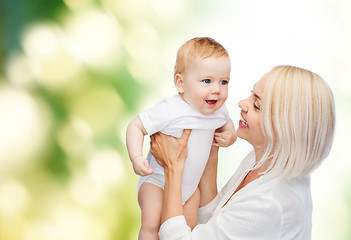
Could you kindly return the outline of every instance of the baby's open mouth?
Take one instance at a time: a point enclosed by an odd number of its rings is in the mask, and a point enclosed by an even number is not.
[[[213,105],[211,104],[216,104],[217,100],[205,100],[208,104]]]

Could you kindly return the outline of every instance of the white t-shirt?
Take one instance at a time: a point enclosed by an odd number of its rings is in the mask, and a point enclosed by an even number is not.
[[[237,192],[233,196],[223,208],[223,206],[236,189],[248,172],[254,165],[255,159],[253,150],[242,162],[235,173],[214,199],[207,205],[199,209],[198,216],[198,220],[199,224],[191,231],[187,224],[183,215],[174,217],[169,219],[162,224],[159,232],[160,240],[227,240],[231,239],[250,240],[272,240],[276,239],[283,240],[293,240],[291,239],[307,240],[311,240],[312,218],[312,202],[310,188],[310,177],[305,177],[288,180],[280,178],[274,178],[267,176],[263,176],[251,182]]]
[[[176,95],[163,99],[153,107],[139,114],[139,116],[144,127],[149,135],[159,132],[179,138],[182,134],[184,129],[192,129],[188,142],[188,155],[185,161],[183,176],[182,189],[183,204],[188,200],[195,191],[197,187],[207,162],[212,143],[215,130],[223,126],[229,119],[229,114],[224,104],[219,110],[211,114],[202,114],[191,107],[181,98],[179,94]],[[140,177],[138,185],[138,190],[143,182],[147,181],[155,184],[163,189],[164,183],[164,169],[157,162],[153,156],[149,153],[147,158],[154,172],[151,176]],[[154,177],[157,181],[153,180]]]

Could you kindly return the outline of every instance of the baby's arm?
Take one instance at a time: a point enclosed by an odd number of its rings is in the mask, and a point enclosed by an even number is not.
[[[237,137],[234,125],[232,120],[230,118],[229,120],[225,125],[218,129],[216,131],[214,134],[214,140],[213,144],[214,146],[223,147],[227,147],[231,145],[236,141]]]
[[[147,133],[139,117],[138,115],[137,117],[130,122],[127,128],[126,135],[126,143],[128,152],[130,159],[132,162],[134,171],[137,175],[144,176],[149,175],[153,173],[153,171],[150,167],[148,162],[142,155],[143,144],[144,136],[148,134]]]

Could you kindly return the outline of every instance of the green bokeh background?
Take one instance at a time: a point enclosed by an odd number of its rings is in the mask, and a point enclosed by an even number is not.
[[[2,128],[8,136],[1,153],[0,186],[0,236],[0,240],[39,239],[70,239],[75,240],[136,239],[140,223],[140,214],[136,198],[136,186],[137,178],[133,173],[124,145],[124,134],[127,123],[135,116],[150,93],[157,95],[162,91],[158,79],[166,78],[171,70],[162,53],[172,44],[176,45],[192,27],[188,22],[206,23],[206,16],[201,16],[191,9],[198,9],[200,13],[214,10],[210,1],[191,1],[171,6],[161,2],[109,0],[82,1],[66,0],[0,0],[1,34],[1,107]],[[163,15],[165,11],[171,12],[168,16]]]
[[[136,196],[137,177],[133,173],[125,147],[125,129],[128,123],[137,113],[157,100],[174,92],[171,79],[176,50],[183,42],[195,36],[207,35],[235,41],[235,36],[241,36],[256,30],[254,24],[252,30],[243,30],[237,20],[249,13],[242,1],[183,0],[179,1],[142,0],[0,0],[0,188],[0,240],[79,240],[136,239],[140,225],[140,213]],[[334,236],[337,232],[340,239],[350,239],[350,194],[347,174],[350,164],[343,161],[330,166],[338,166],[331,174],[336,184],[342,183],[336,199],[341,211],[333,207],[329,210],[318,208],[326,205],[316,203],[318,212],[336,213],[343,212],[342,216],[332,215],[332,219],[341,219],[342,224],[317,223],[317,236]],[[351,129],[345,124],[350,118],[350,83],[329,82],[336,94],[337,110],[343,117],[338,126],[344,126],[336,136],[336,142],[346,144]],[[331,16],[344,16],[339,22],[333,23],[346,30],[351,20],[340,13],[342,4],[336,6],[323,1]],[[350,65],[345,63],[351,58],[350,48],[345,48],[345,57],[335,57],[345,69]],[[222,165],[223,179],[218,179],[222,186],[233,170],[227,165]],[[232,60],[235,65],[248,65],[255,56],[249,55],[246,59]],[[334,153],[330,159],[348,159],[349,153],[342,156]],[[349,82],[350,70],[338,76]],[[317,185],[317,189],[331,188],[332,182],[327,185]],[[339,52],[334,41],[329,51]],[[242,47],[231,48],[229,41],[224,43],[231,51]],[[223,158],[230,158],[232,152],[223,153]],[[351,33],[348,29],[346,41],[351,39]],[[318,192],[317,197],[326,196]],[[345,170],[338,174],[340,168]],[[345,8],[351,9],[347,3]]]

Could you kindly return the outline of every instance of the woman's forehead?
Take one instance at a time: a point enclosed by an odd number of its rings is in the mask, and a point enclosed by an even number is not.
[[[258,96],[262,97],[263,93],[268,77],[268,73],[266,74],[256,83],[255,83],[254,87],[254,91]]]

